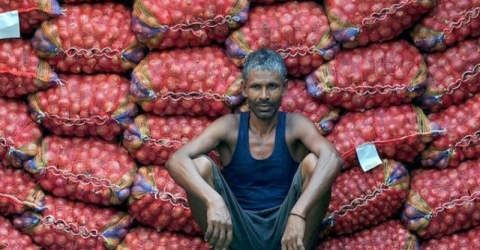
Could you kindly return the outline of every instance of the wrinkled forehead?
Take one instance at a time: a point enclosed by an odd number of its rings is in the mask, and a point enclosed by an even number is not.
[[[281,74],[278,70],[252,70],[248,72],[246,84],[253,83],[273,83],[271,82],[278,83],[283,83],[282,79]]]

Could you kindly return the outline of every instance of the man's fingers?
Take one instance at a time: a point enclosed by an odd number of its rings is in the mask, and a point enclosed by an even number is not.
[[[299,237],[298,235],[296,243],[296,247],[295,249],[301,250],[305,250],[305,248],[303,243],[303,239],[302,238],[304,237]]]
[[[226,229],[224,225],[221,225],[219,228],[219,233],[218,238],[216,243],[215,248],[216,249],[222,250],[224,247],[225,242],[226,238]]]
[[[204,240],[210,242],[210,239],[212,235],[213,231],[213,227],[211,222],[208,222],[207,230],[206,231],[204,236]]]
[[[213,231],[211,236],[209,240],[210,246],[213,246],[211,247],[215,248],[217,247],[217,243],[219,238],[220,231],[219,226],[217,221],[213,226]]]
[[[231,242],[232,242],[233,236],[233,231],[231,223],[229,226],[228,224],[227,231],[227,237],[225,243],[225,248],[229,247]]]

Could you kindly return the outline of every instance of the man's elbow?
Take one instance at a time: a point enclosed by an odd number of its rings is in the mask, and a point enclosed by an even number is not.
[[[170,172],[174,165],[177,165],[178,165],[178,163],[176,164],[176,161],[177,163],[179,158],[179,157],[177,153],[174,153],[167,161],[165,164],[165,168]]]

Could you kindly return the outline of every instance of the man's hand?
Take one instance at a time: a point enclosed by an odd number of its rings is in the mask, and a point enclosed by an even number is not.
[[[303,240],[304,236],[306,227],[306,221],[298,216],[289,215],[284,233],[281,241],[282,245],[282,250],[305,250],[305,245],[304,247]]]
[[[207,224],[208,222],[207,230],[205,234],[205,240],[209,242],[211,248],[216,249],[222,250],[228,248],[232,240],[232,224],[230,214],[228,209],[224,201],[220,199],[209,204],[207,210]]]

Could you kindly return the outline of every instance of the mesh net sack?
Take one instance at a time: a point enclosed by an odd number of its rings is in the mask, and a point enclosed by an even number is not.
[[[384,159],[381,165],[365,173],[360,167],[355,167],[342,172],[338,177],[332,187],[332,195],[327,213],[322,223],[324,228],[321,233],[325,235],[332,233],[336,235],[347,234],[367,228],[375,225],[398,213],[407,197],[409,190],[409,174],[404,165],[396,161]]]
[[[60,17],[42,23],[32,39],[32,45],[40,57],[45,58],[58,72],[77,73],[118,73],[127,72],[145,57],[144,45],[139,42],[131,30],[131,10],[122,4],[116,3],[97,3],[95,4],[65,5],[66,13]]]
[[[123,145],[130,153],[132,157],[144,165],[154,164],[159,165],[164,165],[175,152],[179,148],[192,139],[200,135],[207,126],[212,122],[211,118],[203,116],[190,117],[186,116],[158,116],[151,114],[143,114],[136,117],[134,122],[125,130],[123,138]]]
[[[23,162],[35,156],[43,135],[38,124],[30,119],[27,106],[23,101],[17,100],[0,98],[0,157],[1,163],[7,166],[22,167]]]
[[[316,249],[317,250],[344,250],[348,249],[355,250],[370,250],[375,249],[384,250],[419,250],[420,243],[416,236],[407,230],[399,220],[389,220],[372,228],[361,231],[351,235],[327,239],[322,241]]]
[[[429,147],[421,153],[420,157],[422,165],[427,167],[434,166],[438,168],[455,167],[461,162],[467,159],[473,159],[480,158],[480,112],[480,93],[463,103],[457,106],[453,105],[438,113],[432,113],[428,116],[431,121],[435,122],[445,129],[446,133],[433,140]]]
[[[340,115],[340,109],[332,107],[322,102],[317,101],[308,95],[306,86],[304,81],[298,80],[292,80],[287,83],[287,90],[283,97],[280,109],[281,111],[290,112],[296,112],[301,113],[314,122],[321,134],[325,136],[331,132]]]
[[[384,106],[397,105],[410,102],[414,98],[421,94],[424,88],[424,84],[427,74],[427,68],[423,57],[417,49],[404,40],[372,44],[366,47],[361,47],[350,50],[343,50],[332,60],[322,65],[305,79],[307,84],[309,94],[330,105],[340,106],[348,110],[360,110]]]
[[[427,240],[422,242],[421,247],[422,250],[429,250],[450,249],[454,249],[471,250],[480,249],[480,243],[479,239],[480,231],[480,227],[476,227],[467,231],[459,232],[449,236],[445,236],[439,239],[433,239]]]
[[[444,50],[458,41],[462,41],[469,37],[480,36],[480,0],[436,0],[436,6],[430,11],[415,25],[410,34],[415,45],[425,51],[433,51]]]
[[[0,165],[0,180],[2,180],[2,185],[0,185],[0,214],[6,216],[12,214],[20,214],[27,210],[39,210],[43,208],[44,198],[44,193],[29,174],[20,169],[14,169]]]
[[[129,95],[129,82],[125,78],[118,75],[110,74],[99,74],[97,75],[59,75],[65,84],[44,91],[40,91],[29,96],[28,99],[32,118],[43,125],[57,135],[72,135],[82,137],[90,135],[96,136],[111,141],[125,129],[132,121],[137,112],[137,107],[131,99]]]
[[[62,14],[59,4],[57,0],[0,0],[0,14],[7,12],[14,11],[18,11],[19,16],[20,28],[21,33],[27,33],[31,32],[39,26],[42,22],[51,18],[52,17],[56,17]]]
[[[52,196],[46,196],[45,200],[47,208],[40,213],[30,212],[26,212],[21,215],[14,218],[13,223],[14,227],[20,230],[31,237],[34,242],[45,249],[92,249],[99,250],[110,249],[115,249],[127,233],[129,228],[132,224],[133,218],[126,213],[122,212],[110,207],[101,207],[91,204],[87,204],[80,202],[75,202]]]
[[[168,172],[164,167],[156,166],[149,166],[147,167],[141,167],[135,177],[134,185],[132,187],[132,194],[128,201],[128,211],[133,216],[141,223],[152,227],[159,231],[165,230],[169,231],[186,233],[192,235],[201,235],[202,232],[198,224],[195,220],[189,206],[185,190],[178,185],[171,177]]]
[[[317,68],[326,60],[332,59],[340,48],[331,35],[328,20],[321,5],[312,1],[300,2],[293,1],[281,4],[265,5],[257,5],[251,10],[247,23],[230,35],[225,42],[227,53],[230,59],[238,66],[242,66],[250,53],[262,48],[267,48],[277,52],[284,58],[288,73],[296,77],[310,73],[313,69]]]
[[[127,151],[119,145],[92,138],[85,139],[76,137],[66,138],[54,136],[47,136],[42,142],[42,147],[37,154],[34,159],[25,162],[24,166],[26,170],[33,174],[35,178],[43,189],[52,193],[56,196],[79,200],[89,203],[108,205],[114,205],[119,204],[126,200],[130,194],[130,190],[137,168],[134,160],[130,158]]]
[[[177,48],[205,45],[215,42],[223,42],[232,29],[236,29],[246,21],[248,17],[249,7],[249,0],[173,0],[159,1],[151,0],[135,0],[133,9],[132,29],[140,41],[144,43],[151,48],[163,49],[176,47]]]
[[[399,106],[382,107],[368,110],[364,112],[349,112],[342,115],[332,131],[326,138],[328,140],[333,143],[336,148],[340,153],[345,162],[344,169],[359,164],[357,158],[356,147],[369,143],[373,143],[377,149],[380,157],[385,158],[392,159],[403,162],[412,162],[417,155],[425,149],[425,145],[442,132],[437,123],[429,121],[421,109],[413,105],[406,104]]]
[[[41,250],[41,248],[33,243],[31,238],[29,236],[22,233],[17,229],[13,227],[12,223],[6,218],[0,215],[0,249],[10,250],[9,249],[16,250],[14,249],[23,250]]]
[[[423,239],[440,238],[444,236],[452,234],[463,229],[468,229],[480,224],[480,203],[477,201],[480,196],[480,181],[476,178],[480,173],[480,160],[462,162],[458,167],[439,170],[435,169],[420,169],[414,170],[411,174],[411,189],[401,215],[402,221],[407,228]]]
[[[424,94],[419,97],[417,101],[422,108],[437,112],[450,106],[459,104],[470,98],[472,94],[480,92],[480,53],[475,53],[480,51],[480,38],[460,42],[443,52],[429,53],[425,55],[428,71],[428,75]]]
[[[403,31],[411,26],[417,20],[435,6],[436,0],[391,0],[387,1],[377,0],[364,1],[346,0],[326,0],[325,3],[326,12],[328,16],[332,33],[335,39],[341,43],[346,48],[351,48],[365,45],[371,43],[381,42],[392,39],[400,35]]]
[[[21,39],[0,39],[0,96],[12,98],[20,97],[29,93],[33,93],[40,89],[45,89],[54,85],[59,82],[59,78],[48,63],[42,59],[40,59],[31,45],[29,40]]]
[[[241,72],[227,57],[220,46],[212,46],[206,47],[196,47],[189,49],[181,49],[166,51],[152,52],[133,70],[131,83],[130,92],[145,111],[161,115],[205,115],[216,117],[232,112],[230,108],[242,102],[241,87]]]
[[[195,236],[190,236],[177,233],[162,231],[163,232],[158,232],[151,228],[137,227],[130,230],[123,241],[115,250],[159,249],[164,249],[187,250],[209,250],[209,243],[204,241],[201,237]]]

